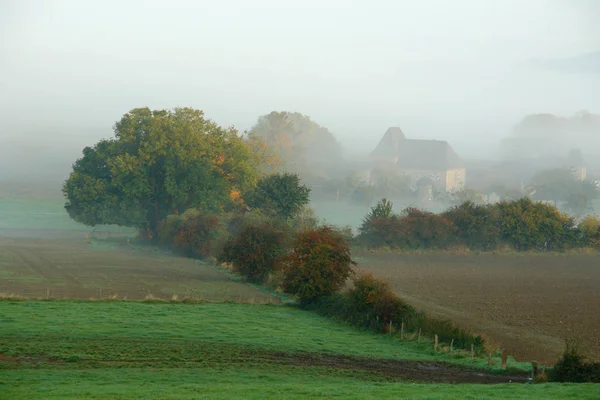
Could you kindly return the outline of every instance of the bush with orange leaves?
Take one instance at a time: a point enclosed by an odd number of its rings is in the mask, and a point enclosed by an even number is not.
[[[221,230],[219,220],[216,216],[204,213],[197,209],[190,208],[181,214],[172,214],[160,223],[158,230],[158,239],[160,244],[171,248],[185,256],[197,258],[205,258],[211,255],[212,249],[212,244],[220,234]]]
[[[250,282],[260,284],[264,283],[272,272],[279,270],[283,261],[283,257],[287,249],[288,233],[276,224],[269,222],[254,224],[249,223],[241,227],[238,233],[231,236],[227,241],[216,260],[222,263],[227,263],[232,265],[234,271],[244,277],[244,279]]]
[[[346,238],[330,226],[322,226],[317,228],[298,233],[295,237],[292,251],[285,258],[283,287],[285,292],[293,295],[302,303],[309,303],[321,297],[326,296],[337,291],[343,287],[349,277],[354,274],[353,267],[356,263],[351,259],[350,246]]]

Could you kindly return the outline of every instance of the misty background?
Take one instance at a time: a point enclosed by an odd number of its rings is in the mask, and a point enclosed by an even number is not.
[[[527,0],[317,1],[285,2],[264,0],[182,1],[108,1],[0,0],[0,181],[35,181],[55,185],[67,177],[73,161],[80,156],[81,149],[113,134],[112,126],[123,114],[135,107],[167,108],[186,106],[201,109],[217,123],[243,131],[253,126],[259,117],[272,111],[300,111],[335,134],[349,155],[370,153],[389,126],[400,126],[408,137],[447,140],[464,159],[488,159],[499,157],[498,145],[526,115],[544,112],[567,118],[582,110],[600,113],[600,2],[592,0]]]

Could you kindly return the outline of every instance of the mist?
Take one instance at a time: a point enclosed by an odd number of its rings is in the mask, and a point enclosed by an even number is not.
[[[397,125],[411,138],[447,140],[463,158],[494,158],[499,143],[525,115],[539,113],[569,116],[581,110],[600,112],[600,30],[596,22],[600,16],[600,3],[592,0],[547,0],[482,2],[477,0],[439,1],[304,1],[289,4],[275,1],[155,1],[105,2],[0,0],[0,178],[64,179],[82,147],[112,135],[112,125],[127,111],[136,107],[166,108],[188,106],[204,110],[208,117],[225,126],[234,126],[242,132],[255,124],[258,117],[274,110],[297,111],[309,116],[334,134],[349,154],[364,154],[374,148],[388,127]]]

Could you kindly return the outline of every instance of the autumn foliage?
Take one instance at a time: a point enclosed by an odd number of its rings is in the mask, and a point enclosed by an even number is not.
[[[330,294],[339,290],[353,273],[353,266],[357,264],[351,258],[349,243],[344,236],[328,226],[324,226],[298,233],[295,238],[293,248],[286,258],[284,269],[285,275],[283,285],[286,292],[293,295],[305,303]]]
[[[188,257],[203,258],[210,256],[212,251],[212,244],[219,234],[220,225],[217,217],[209,214],[205,214],[196,209],[190,209],[181,214],[173,214],[161,222],[158,229],[159,239],[161,244],[171,247],[176,251]]]
[[[398,214],[391,212],[391,205],[385,199],[372,209],[359,229],[358,243],[372,248],[385,247],[400,249],[446,249],[457,245],[476,250],[495,250],[501,243],[519,251],[535,250],[540,251],[559,250],[587,246],[597,246],[600,241],[600,224],[590,216],[577,225],[574,219],[559,211],[555,206],[524,198],[515,201],[498,203],[493,205],[477,205],[467,202],[449,209],[443,213],[437,214],[409,207]],[[382,214],[381,209],[389,211]]]
[[[239,233],[230,237],[218,258],[218,262],[231,264],[235,272],[244,277],[247,281],[255,283],[264,283],[272,272],[280,269],[283,261],[283,257],[287,248],[286,244],[287,240],[286,232],[271,223],[263,223],[259,224],[251,224],[241,227]]]
[[[365,321],[362,325],[376,325],[378,329],[384,330],[388,329],[388,324],[392,321],[400,322],[406,312],[412,309],[393,293],[386,282],[376,278],[371,273],[359,275],[353,282],[353,287],[348,293],[354,313],[358,315],[362,314]]]
[[[399,215],[391,212],[391,204],[384,199],[378,204],[364,220],[359,230],[360,234],[359,240],[371,247],[381,247],[417,249],[422,248],[444,248],[452,244],[454,228],[451,221],[443,216],[413,208],[407,208]],[[383,214],[381,209],[386,210]]]

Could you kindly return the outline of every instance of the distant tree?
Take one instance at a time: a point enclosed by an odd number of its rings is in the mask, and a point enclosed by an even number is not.
[[[375,169],[371,174],[375,182],[375,190],[378,196],[383,196],[395,198],[403,197],[401,198],[411,197],[414,195],[410,185],[411,181],[409,176],[400,174],[398,171],[387,169]]]
[[[582,215],[591,210],[591,202],[598,197],[598,193],[592,182],[577,180],[568,169],[552,169],[537,172],[532,179],[531,186],[534,189],[533,198],[540,200],[548,200],[553,201],[556,206],[558,202],[565,203],[565,207],[570,211],[577,215]]]
[[[330,131],[314,122],[308,116],[295,112],[275,112],[259,117],[257,124],[250,131],[250,136],[264,139],[274,150],[283,162],[286,169],[290,171],[299,172],[309,169],[313,169],[317,165],[333,165],[341,159],[342,150],[340,145]]]
[[[277,173],[262,178],[254,189],[247,194],[246,199],[246,204],[252,208],[257,208],[261,209],[266,213],[275,216],[279,216],[287,219],[296,215],[303,207],[309,203],[310,188],[301,184],[299,175],[290,173]]]
[[[87,225],[114,224],[139,228],[148,231],[155,239],[159,222],[174,212],[180,213],[191,208],[198,208],[205,212],[218,211],[233,205],[238,197],[257,183],[260,159],[233,129],[225,129],[205,118],[202,111],[188,108],[177,108],[172,111],[164,110],[151,111],[147,108],[132,109],[114,126],[115,137],[98,143],[83,150],[83,157],[74,163],[73,171],[63,187],[63,192],[67,200],[65,207],[72,219]]]

